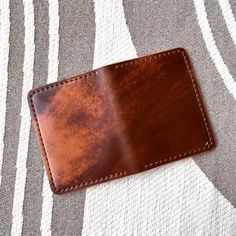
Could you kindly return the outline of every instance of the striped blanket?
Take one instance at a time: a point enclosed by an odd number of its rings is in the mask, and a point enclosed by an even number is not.
[[[236,235],[236,95],[236,2],[232,0],[191,0],[187,1],[159,0],[146,1],[140,0],[42,0],[0,0],[0,235],[102,235],[161,235],[165,236],[182,235],[186,236],[205,235]],[[139,174],[103,184],[84,190],[62,196],[53,195],[50,191],[31,123],[27,100],[27,93],[31,88],[75,75],[97,67],[127,59],[169,49],[175,47],[182,47],[188,50],[204,99],[217,141],[217,146],[214,151],[199,155]]]

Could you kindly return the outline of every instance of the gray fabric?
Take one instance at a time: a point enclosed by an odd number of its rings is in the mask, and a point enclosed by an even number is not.
[[[236,102],[225,86],[210,57],[197,22],[193,1],[150,1],[136,0],[130,1],[124,0],[124,8],[129,30],[138,55],[144,55],[176,47],[183,47],[188,50],[193,64],[217,140],[217,148],[212,152],[193,158],[217,189],[236,207],[236,126],[235,122]],[[10,40],[10,50],[8,70],[9,76],[7,98],[6,126],[4,141],[4,151],[2,173],[2,183],[0,189],[0,235],[10,235],[12,220],[12,208],[16,169],[16,161],[20,122],[20,113],[22,90],[24,51],[24,12],[22,0],[10,0],[11,19]],[[95,26],[94,5],[92,0],[64,0],[59,2],[60,27],[59,32],[60,37],[59,50],[59,63],[58,80],[92,69],[95,37]],[[43,165],[34,133],[31,127],[27,168],[27,174],[23,213],[23,235],[40,235],[43,177]],[[84,190],[62,196],[53,195],[52,235],[81,235],[83,224],[84,207],[86,192]],[[48,65],[48,26],[49,22],[48,9],[48,0],[40,1],[34,0],[35,36],[34,88],[47,82]],[[236,48],[228,32],[217,1],[205,1],[208,17],[217,45],[224,60],[235,79],[236,73]],[[231,7],[236,18],[236,1],[230,0]]]
[[[42,201],[42,194],[37,194],[42,192],[43,182],[43,174],[42,161],[40,157],[39,149],[36,140],[34,132],[33,127],[31,127],[29,147],[27,163],[27,175],[25,191],[27,193],[25,196],[25,205],[23,211],[24,216],[23,227],[23,233],[32,232],[36,235],[40,235],[41,213]],[[49,44],[48,29],[48,6],[47,2],[34,0],[35,19],[35,50],[34,73],[34,87],[38,86],[42,84],[46,83],[47,79],[48,65],[48,48]]]
[[[196,158],[195,160],[200,167],[205,173],[221,193],[236,207],[236,173],[235,169],[236,165],[236,124],[235,120],[236,108],[236,102],[228,91],[219,75],[213,77],[212,73],[215,68],[213,64],[213,68],[206,73],[205,77],[203,72],[209,69],[204,67],[206,62],[202,60],[201,65],[204,68],[198,76],[204,80],[209,80],[208,84],[205,86],[206,93],[212,93],[208,100],[208,104],[212,104],[212,119],[217,137],[218,148],[212,153],[211,158]],[[227,29],[218,4],[214,4],[213,0],[205,2],[208,14],[208,18],[212,29],[217,46],[230,72],[235,80],[236,72],[236,48]],[[234,9],[236,9],[236,4],[230,6]],[[209,83],[213,84],[211,89],[208,85]],[[202,46],[204,50],[206,50],[203,44]],[[215,17],[220,16],[222,17]]]
[[[210,23],[213,33],[216,43],[217,41],[217,46],[225,62],[229,69],[230,73],[234,76],[235,76],[236,68],[236,60],[235,62],[236,49],[228,31],[226,27],[225,21],[221,15],[221,10],[219,4],[213,4],[214,0],[212,0],[206,2],[206,7],[208,15],[208,19]],[[217,15],[222,17],[216,17]],[[236,10],[236,6],[235,4],[235,8]]]
[[[226,88],[211,59],[204,43],[196,18],[194,6],[192,1],[157,1],[147,4],[143,0],[127,1],[124,2],[127,22],[131,36],[139,55],[143,55],[154,52],[176,47],[183,47],[187,49],[190,55],[201,89],[204,99],[215,133],[217,140],[217,148],[213,151],[194,158],[197,163],[221,193],[236,207],[236,174],[235,170],[236,162],[236,150],[235,146],[236,142],[236,128],[235,123],[236,103],[232,96]],[[206,6],[209,14],[209,18],[216,41],[219,42],[219,49],[229,68],[232,74],[235,75],[236,71],[235,63],[236,59],[236,51],[228,32],[224,24],[222,16],[217,6],[211,1],[207,1]]]
[[[20,115],[23,75],[24,49],[24,15],[23,2],[12,0],[10,5],[11,13],[10,45],[9,68],[9,75],[7,103],[6,127],[4,143],[5,143],[2,173],[2,184],[0,190],[1,199],[0,204],[1,211],[0,218],[1,222],[0,227],[0,235],[10,235],[12,215],[12,209],[14,186],[15,179],[17,148],[19,135]],[[75,75],[87,70],[92,69],[95,31],[93,5],[92,0],[84,4],[77,4],[77,1],[62,1],[59,6],[60,22],[60,34],[59,57],[60,61],[59,66],[59,74],[58,79]],[[27,235],[31,234],[40,235],[41,212],[42,204],[43,165],[33,129],[31,127],[27,165],[27,176],[25,190],[25,195],[23,213],[24,217],[22,234]],[[52,221],[52,231],[53,235],[80,235],[82,228],[83,212],[83,208],[85,197],[85,191],[80,191],[63,197],[59,196],[53,196],[54,199]],[[34,1],[35,25],[35,50],[34,73],[34,88],[47,82],[48,65],[48,20],[48,1]]]
[[[10,29],[10,49],[8,70],[9,76],[7,98],[7,103],[6,124],[4,142],[5,143],[4,150],[3,158],[2,177],[2,182],[0,190],[0,207],[1,211],[0,216],[0,235],[10,235],[11,225],[11,220],[12,204],[16,171],[15,167],[19,132],[20,120],[20,116],[19,116],[21,104],[22,82],[23,73],[22,69],[23,67],[24,49],[23,45],[24,41],[24,23],[23,6],[21,0],[13,0],[10,2],[11,14],[11,21],[12,23]]]
[[[59,80],[69,76],[78,75],[78,73],[84,72],[92,69],[93,61],[93,56],[95,37],[95,22],[93,4],[92,0],[87,1],[68,0],[64,1],[60,1],[59,9],[60,21],[60,26],[59,33],[60,37],[59,62]]]

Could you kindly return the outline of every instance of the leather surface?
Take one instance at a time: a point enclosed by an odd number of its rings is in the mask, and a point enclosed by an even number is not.
[[[28,97],[33,122],[52,191],[59,194],[96,184],[127,175],[134,174],[169,162],[187,157],[214,148],[214,141],[210,125],[203,106],[198,87],[185,50],[178,48],[172,50],[111,65],[68,79],[38,88],[30,91]]]

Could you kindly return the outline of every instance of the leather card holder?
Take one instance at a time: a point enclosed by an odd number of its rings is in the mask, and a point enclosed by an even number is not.
[[[171,50],[110,65],[67,79],[50,84],[30,91],[28,95],[28,99],[33,123],[51,188],[54,193],[61,194],[107,181],[147,170],[157,166],[194,155],[212,149],[215,144],[211,128],[203,104],[197,83],[186,51],[180,47]]]

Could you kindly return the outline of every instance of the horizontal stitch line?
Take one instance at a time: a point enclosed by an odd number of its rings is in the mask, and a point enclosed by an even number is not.
[[[157,166],[161,164],[165,164],[164,163],[169,161],[178,159],[183,157],[188,156],[194,153],[200,152],[208,147],[209,149],[211,146],[212,145],[207,143],[202,147],[193,149],[193,150],[183,153],[178,154],[173,156],[158,160],[159,161],[155,161],[148,164],[145,164],[145,168],[148,168],[153,166]]]
[[[91,73],[82,75],[77,77],[66,79],[65,80],[54,83],[51,85],[46,85],[38,89],[33,90],[30,92],[30,96],[31,98],[34,94],[38,93],[51,89],[60,85],[64,85],[69,83],[74,82],[80,79],[86,79],[96,75],[97,73],[98,72],[93,72]]]
[[[140,63],[144,61],[156,59],[157,57],[161,58],[160,57],[173,54],[178,53],[182,52],[181,51],[181,49],[176,49],[176,50],[169,52],[163,52],[153,55],[140,58],[134,59],[129,62],[122,63],[118,65],[114,65],[115,69],[117,69],[117,68],[129,65],[132,65],[134,63]]]
[[[49,163],[40,128],[33,102],[32,98],[34,94],[39,93],[43,91],[48,90],[60,85],[64,85],[73,82],[78,81],[78,79],[89,78],[97,74],[97,71],[85,74],[74,78],[66,79],[67,80],[57,82],[51,85],[47,85],[39,89],[32,90],[30,94],[30,101],[33,113],[37,124],[37,128],[39,132],[40,140],[44,153],[50,176],[52,180],[53,188],[58,192],[65,192],[69,191],[74,190],[83,186],[89,186],[95,183],[98,183],[108,179],[112,179],[126,175],[126,171],[115,173],[110,175],[86,182],[66,187],[67,188],[58,189],[55,185],[53,177]],[[209,129],[199,97],[198,92],[196,88],[195,82],[192,76],[191,70],[187,60],[186,61],[185,52],[181,49],[176,49],[168,52],[159,53],[151,56],[135,59],[129,62],[125,62],[119,65],[113,65],[113,67],[118,68],[124,66],[131,65],[134,63],[139,63],[148,59],[151,60],[162,57],[162,56],[171,55],[177,53],[181,53],[183,57],[188,70],[189,76],[192,82],[193,88],[203,119],[209,138],[210,144],[206,144],[201,148],[196,149],[200,152],[213,144],[211,134],[209,133]],[[144,167],[147,168],[153,165],[156,165],[167,162],[169,160],[174,160],[193,153],[195,152],[196,148],[186,153],[182,153],[153,162],[148,164],[144,164]]]
[[[97,183],[101,182],[105,180],[112,179],[126,175],[127,172],[125,171],[121,172],[120,172],[113,174],[112,174],[108,176],[103,177],[95,179],[96,180],[92,180],[88,182],[85,182],[78,184],[62,189],[58,190],[60,192],[64,192],[75,189],[80,187],[87,186]]]

